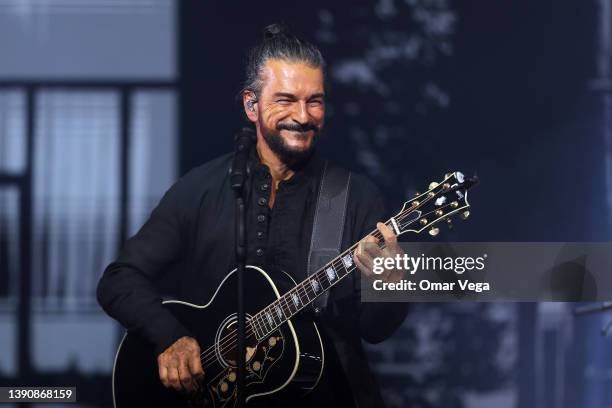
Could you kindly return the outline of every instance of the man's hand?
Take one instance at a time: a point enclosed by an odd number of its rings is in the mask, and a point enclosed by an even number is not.
[[[365,238],[359,243],[355,253],[355,262],[359,270],[366,276],[371,279],[376,277],[381,279],[386,282],[397,282],[404,278],[405,271],[396,269],[392,270],[387,270],[379,275],[373,274],[373,267],[374,259],[380,257],[384,258],[389,257],[395,258],[398,254],[403,256],[404,253],[397,243],[397,238],[393,231],[388,226],[383,223],[379,222],[376,227],[383,237],[385,244],[384,250],[378,247],[376,238],[370,235]]]
[[[200,348],[196,340],[191,337],[184,336],[179,339],[158,356],[159,377],[165,387],[172,388],[180,392],[186,391],[190,393],[194,391],[197,387],[197,382],[204,376],[200,358]]]

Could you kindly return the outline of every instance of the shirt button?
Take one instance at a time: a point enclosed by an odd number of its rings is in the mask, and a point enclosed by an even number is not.
[[[257,234],[256,233],[258,239],[263,239],[264,237],[264,232],[262,231],[258,231]]]
[[[259,249],[258,248],[256,252],[257,256],[259,256],[260,257],[264,255],[264,250],[260,248]]]
[[[267,199],[263,197],[261,197],[260,199],[259,197],[258,203],[261,207],[262,206],[266,205],[267,201]]]
[[[265,183],[260,186],[261,191],[267,191],[269,187],[269,184]]]
[[[262,223],[266,221],[266,216],[262,214],[257,216],[257,221],[260,223]]]

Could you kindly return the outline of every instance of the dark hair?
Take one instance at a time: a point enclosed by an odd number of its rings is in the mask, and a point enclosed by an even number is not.
[[[246,68],[246,78],[244,82],[242,92],[251,90],[258,96],[262,86],[261,72],[266,62],[271,59],[276,59],[299,62],[303,62],[315,68],[321,68],[325,74],[325,62],[320,51],[316,46],[289,33],[287,28],[284,24],[275,23],[264,28],[263,33],[263,39],[249,51]]]

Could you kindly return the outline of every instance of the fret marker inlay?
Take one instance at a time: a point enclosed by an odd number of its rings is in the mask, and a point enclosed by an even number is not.
[[[329,281],[331,282],[332,281],[336,278],[336,273],[333,267],[329,267],[325,270]]]
[[[314,292],[317,293],[318,293],[319,289],[320,289],[319,282],[314,279],[313,278],[310,282]]]
[[[342,260],[344,264],[347,269],[351,266],[352,266],[353,262],[352,258],[350,253],[342,257]]]

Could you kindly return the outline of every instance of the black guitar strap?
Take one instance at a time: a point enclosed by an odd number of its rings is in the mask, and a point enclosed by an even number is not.
[[[308,276],[313,274],[328,262],[339,255],[344,227],[350,179],[350,172],[342,168],[325,161],[323,169],[317,202],[315,211],[307,269]],[[326,291],[311,304],[317,316],[323,312],[327,306],[329,291]]]

